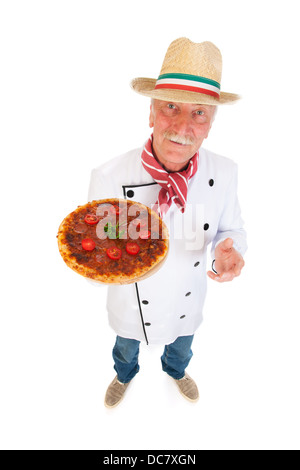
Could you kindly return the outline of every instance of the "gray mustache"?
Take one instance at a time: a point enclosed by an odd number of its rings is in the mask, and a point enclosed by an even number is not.
[[[193,139],[188,136],[180,136],[173,132],[166,131],[164,134],[164,137],[174,142],[184,145],[191,145],[194,143]]]

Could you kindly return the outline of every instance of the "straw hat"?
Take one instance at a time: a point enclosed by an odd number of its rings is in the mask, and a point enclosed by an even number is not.
[[[206,104],[213,105],[229,104],[239,99],[239,95],[220,91],[220,86],[222,70],[222,57],[218,48],[211,42],[194,43],[186,38],[179,38],[172,42],[167,51],[158,79],[142,78],[136,78],[131,82],[131,86],[136,92],[149,97],[161,100],[188,103]]]

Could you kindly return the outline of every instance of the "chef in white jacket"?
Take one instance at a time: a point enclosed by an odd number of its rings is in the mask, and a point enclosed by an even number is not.
[[[236,101],[239,97],[234,94],[220,91],[222,60],[220,51],[211,42],[195,43],[186,38],[178,38],[169,47],[158,79],[136,78],[132,83],[133,90],[151,98],[150,117],[149,123],[154,132],[147,142],[140,148],[128,152],[93,170],[89,190],[89,201],[114,197],[140,202],[155,209],[163,219],[169,229],[170,245],[168,257],[161,269],[148,279],[133,284],[109,287],[107,303],[110,324],[117,334],[116,342],[113,349],[114,367],[118,373],[106,391],[105,406],[112,407],[118,405],[131,381],[139,370],[138,358],[140,342],[163,345],[162,368],[176,383],[183,396],[191,401],[196,401],[199,396],[197,385],[185,370],[192,356],[191,346],[194,335],[202,320],[202,310],[206,292],[207,275],[218,282],[230,281],[239,274],[244,265],[243,256],[246,250],[246,237],[237,196],[237,165],[229,159],[204,149],[202,143],[209,133],[218,106]],[[210,243],[213,262],[212,271],[206,272],[206,253]]]

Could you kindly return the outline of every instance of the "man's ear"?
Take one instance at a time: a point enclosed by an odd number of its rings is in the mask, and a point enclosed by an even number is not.
[[[149,127],[152,128],[154,127],[154,119],[153,110],[153,106],[151,103],[150,108],[149,123]]]
[[[204,138],[205,139],[207,139],[211,129],[213,122],[213,121],[212,119],[208,130]]]
[[[218,108],[216,105],[213,110],[213,112],[209,128],[207,132],[207,133],[204,138],[207,139],[209,134],[217,113]]]
[[[210,126],[205,136],[204,135],[204,139],[207,139],[210,132],[211,126]]]

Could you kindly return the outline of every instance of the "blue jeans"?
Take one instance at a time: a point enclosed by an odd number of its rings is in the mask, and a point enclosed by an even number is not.
[[[194,335],[179,337],[172,343],[165,346],[163,355],[161,357],[162,369],[172,377],[177,380],[183,378],[185,374],[185,370],[188,365],[193,354],[191,348]],[[138,359],[140,342],[133,339],[129,339],[117,336],[115,345],[113,349],[114,368],[117,372],[118,380],[123,383],[127,383],[138,373],[139,369]]]

